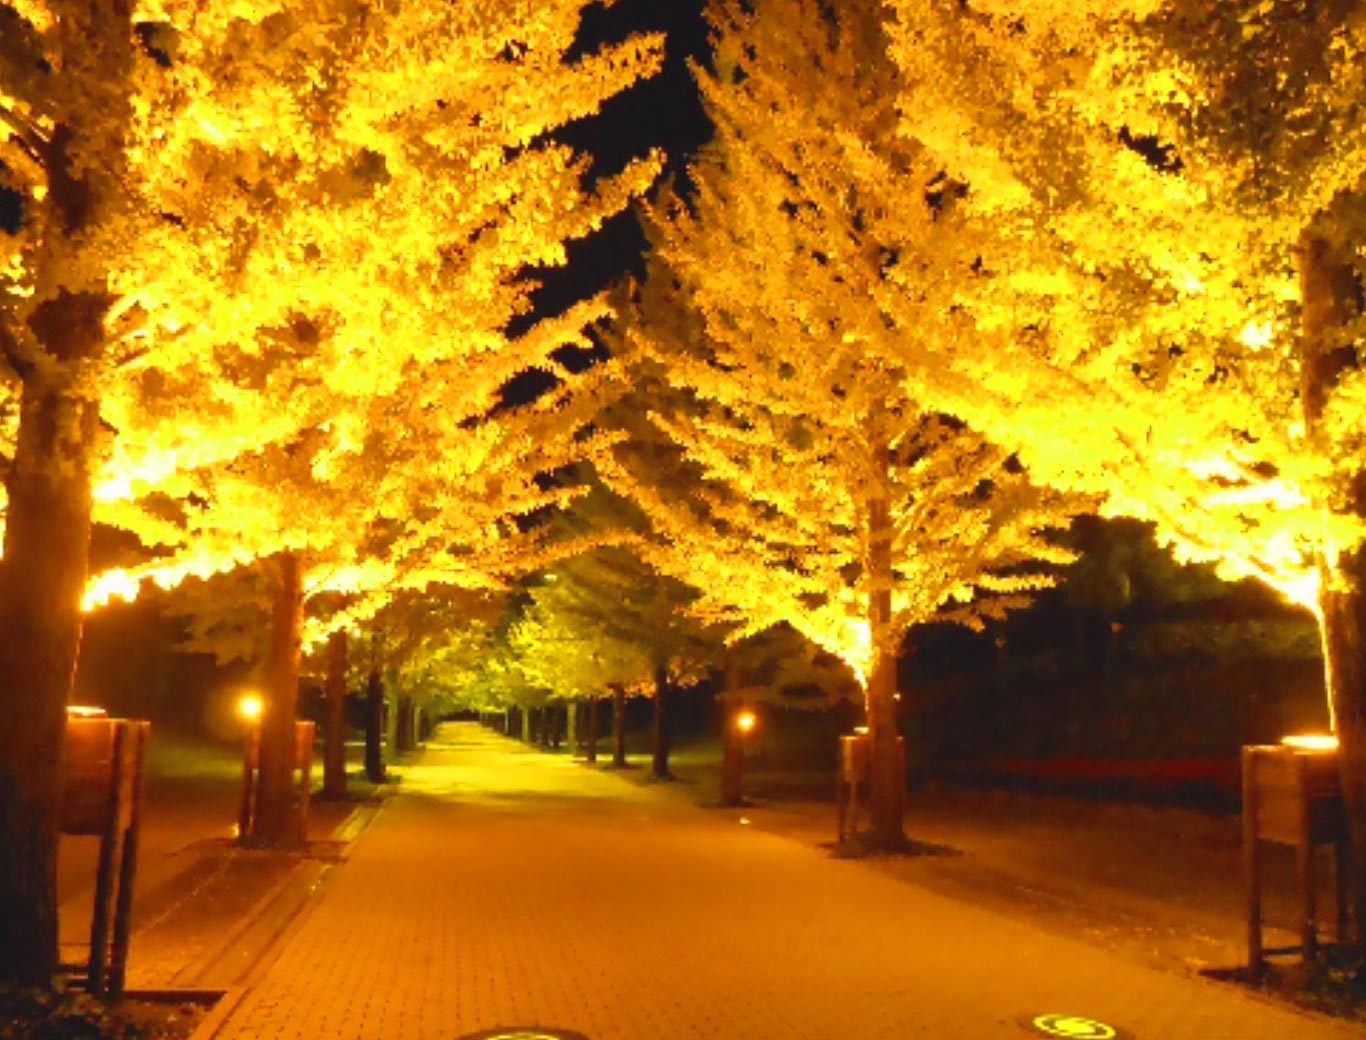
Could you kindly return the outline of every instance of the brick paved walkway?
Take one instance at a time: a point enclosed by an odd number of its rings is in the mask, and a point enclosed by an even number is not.
[[[1335,1040],[1366,1037],[1366,1030],[1293,1013],[1218,984],[1149,969],[889,878],[857,862],[837,861],[800,844],[754,830],[560,757],[540,755],[471,725],[445,726],[345,864],[336,870],[271,967],[228,1019],[214,1040],[449,1040],[493,1026],[560,1026],[599,1040],[871,1040],[883,1037],[976,1040],[1028,1037],[1019,1019],[1051,1012],[1084,1015],[1119,1025],[1135,1040]]]

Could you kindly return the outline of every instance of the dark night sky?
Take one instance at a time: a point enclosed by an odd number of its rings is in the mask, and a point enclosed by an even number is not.
[[[630,159],[656,146],[665,150],[671,170],[677,170],[711,132],[686,63],[705,55],[707,43],[701,0],[621,0],[611,9],[592,8],[585,19],[584,36],[588,39],[617,40],[639,31],[657,31],[666,33],[667,55],[663,73],[610,100],[597,118],[566,129],[560,138],[594,155],[596,169],[611,171],[622,168]],[[632,219],[625,217],[578,257],[590,271],[614,272],[631,265],[642,244]]]
[[[612,173],[652,148],[663,148],[669,161],[665,176],[682,168],[692,152],[710,136],[710,126],[702,110],[687,62],[706,56],[707,32],[702,13],[703,0],[621,0],[610,8],[593,7],[586,13],[582,37],[587,50],[600,42],[622,39],[636,32],[660,31],[667,35],[667,58],[661,74],[610,100],[598,116],[567,128],[556,136],[594,156],[594,171]],[[601,289],[625,273],[638,271],[645,241],[635,214],[628,211],[612,219],[592,238],[569,244],[567,268],[536,273],[544,285],[537,299],[538,311],[553,313]],[[529,400],[554,383],[548,374],[533,372],[524,374],[509,387],[508,400]],[[560,359],[573,368],[573,358]]]

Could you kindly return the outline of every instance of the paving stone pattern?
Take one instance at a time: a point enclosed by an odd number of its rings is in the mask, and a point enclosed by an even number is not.
[[[562,756],[541,755],[471,724],[447,724],[281,947],[280,954],[220,1030],[214,1040],[448,1040],[500,1026],[562,1027],[596,1040],[872,1040],[883,1037],[987,1040],[1029,1037],[1020,1019],[1047,1013],[1074,1014],[1116,1024],[1135,1040],[1324,1040],[1366,1036],[1361,1027],[1296,1013],[1229,986],[1150,968],[929,892],[779,836],[766,834]]]

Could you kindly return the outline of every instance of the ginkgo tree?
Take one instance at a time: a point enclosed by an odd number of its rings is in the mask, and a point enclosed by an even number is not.
[[[543,3],[358,6],[344,0],[301,7],[267,0],[207,6],[187,0],[99,5],[13,0],[0,5],[0,168],[22,201],[22,227],[4,238],[0,272],[0,344],[19,403],[8,472],[4,569],[0,577],[0,676],[14,719],[0,750],[0,978],[46,983],[57,958],[52,878],[62,717],[77,647],[91,513],[96,501],[127,523],[126,500],[171,499],[130,526],[154,544],[203,504],[182,475],[214,473],[218,504],[254,507],[251,494],[225,495],[225,472],[265,471],[272,456],[295,468],[324,458],[344,467],[371,435],[384,401],[441,368],[447,398],[454,378],[467,379],[471,417],[499,384],[550,355],[553,337],[510,345],[507,325],[531,307],[526,266],[563,263],[565,239],[588,232],[649,182],[655,165],[644,161],[594,186],[585,186],[586,162],[552,140],[554,131],[659,67],[661,40],[637,37],[586,55],[576,48],[583,0]],[[306,547],[289,524],[276,530],[273,551],[286,555]],[[285,688],[298,647],[280,654],[275,685]],[[303,577],[281,556],[282,587],[298,588]],[[283,610],[280,632],[297,631],[297,610]]]
[[[961,424],[934,414],[904,391],[905,376],[881,341],[895,335],[879,315],[874,293],[893,257],[921,266],[928,294],[952,271],[952,241],[939,254],[935,201],[922,192],[915,221],[899,227],[883,219],[888,201],[843,177],[843,155],[852,149],[876,153],[891,167],[912,156],[900,156],[874,10],[774,0],[753,5],[714,4],[715,71],[697,73],[716,136],[689,169],[693,189],[688,199],[666,196],[651,210],[651,264],[646,283],[622,318],[646,379],[666,387],[649,418],[676,449],[672,467],[633,439],[602,465],[605,482],[641,505],[660,537],[648,561],[699,590],[698,613],[733,626],[735,639],[784,622],[849,664],[865,690],[871,752],[871,845],[902,848],[905,777],[898,749],[896,664],[904,633],[914,624],[946,618],[972,624],[1002,613],[1049,579],[1039,564],[1067,558],[1046,531],[1067,516],[1067,502],[1030,484],[1013,458]]]
[[[907,335],[897,351],[914,387],[1017,451],[1040,480],[1102,497],[1105,511],[1147,519],[1183,559],[1215,562],[1226,577],[1257,577],[1315,613],[1322,633],[1329,715],[1336,733],[1352,845],[1366,850],[1366,547],[1366,377],[1359,364],[1363,317],[1366,141],[1366,22],[1354,2],[1295,5],[1240,0],[1212,5],[1173,0],[1096,0],[1083,4],[890,0],[892,53],[901,71],[900,127],[908,140],[928,149],[956,185],[954,218],[978,240],[976,272],[958,285],[950,310],[961,322],[961,335],[930,344]],[[909,331],[919,319],[898,285],[881,297],[888,318]],[[1354,902],[1366,907],[1366,858],[1356,855]]]

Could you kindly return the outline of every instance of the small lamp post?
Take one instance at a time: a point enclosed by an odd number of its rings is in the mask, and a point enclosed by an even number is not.
[[[242,696],[237,702],[237,713],[245,722],[243,746],[243,781],[238,826],[238,840],[245,840],[251,829],[255,806],[255,794],[254,775],[259,764],[261,720],[264,708],[264,701],[258,694],[249,693]]]
[[[723,754],[721,804],[727,806],[740,806],[746,804],[743,793],[743,762],[746,739],[756,726],[757,718],[753,711],[742,708],[732,715],[723,738]]]

